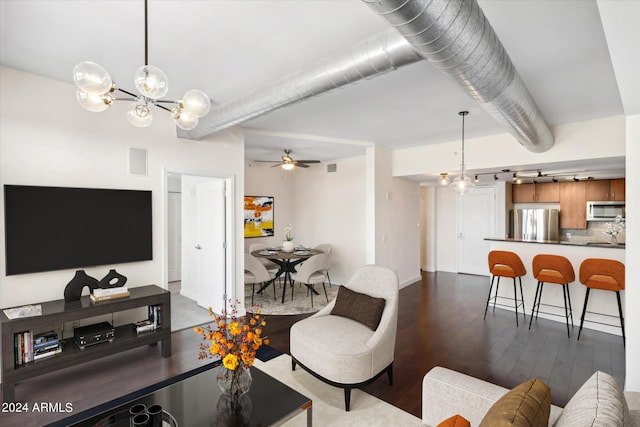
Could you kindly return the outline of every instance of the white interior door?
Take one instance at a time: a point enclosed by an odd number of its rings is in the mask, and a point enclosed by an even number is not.
[[[168,235],[168,254],[167,258],[168,270],[168,281],[171,282],[181,280],[181,199],[181,194],[177,192],[169,192],[168,195],[167,221]]]
[[[204,307],[211,307],[215,313],[220,313],[224,310],[225,292],[226,263],[225,254],[225,181],[221,179],[212,179],[197,184],[196,190],[197,194],[197,235],[195,247],[197,261],[198,304]]]
[[[472,193],[462,196],[458,196],[458,219],[457,224],[458,234],[457,238],[458,248],[458,272],[471,274],[488,275],[487,257],[489,249],[489,245],[485,238],[495,236],[495,189],[491,187],[477,187]]]
[[[210,307],[219,314],[224,309],[226,276],[226,267],[227,263],[225,245],[226,232],[225,201],[225,179],[182,174],[181,179],[181,189],[182,207],[181,211],[182,225],[182,241],[181,294],[195,301],[200,305],[206,308]]]

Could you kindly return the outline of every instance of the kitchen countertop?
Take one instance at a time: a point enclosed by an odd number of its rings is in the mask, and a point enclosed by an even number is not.
[[[509,242],[525,243],[544,244],[550,244],[571,246],[592,247],[604,248],[621,249],[625,249],[625,243],[620,243],[617,245],[613,245],[610,243],[602,241],[594,241],[582,242],[564,241],[544,240],[542,241],[528,240],[509,238],[485,238],[484,240],[490,241]]]

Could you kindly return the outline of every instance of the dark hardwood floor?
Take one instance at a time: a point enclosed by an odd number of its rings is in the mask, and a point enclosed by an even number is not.
[[[421,413],[421,382],[425,373],[434,366],[444,366],[510,388],[530,378],[536,377],[549,385],[552,391],[552,403],[563,406],[584,381],[596,370],[605,371],[624,381],[624,349],[621,337],[585,329],[579,343],[576,339],[577,326],[568,340],[564,323],[541,319],[528,331],[529,313],[526,321],[516,328],[514,312],[499,309],[483,318],[488,286],[487,277],[443,273],[424,273],[422,281],[401,289],[394,371],[394,386],[389,385],[384,375],[363,390],[419,417]],[[159,357],[159,347],[139,348],[56,372],[19,384],[16,389],[17,399],[24,402],[51,402],[72,403],[74,412],[84,410],[208,363],[197,359],[197,350],[200,338],[190,329],[172,334],[173,355],[165,359]],[[307,315],[294,316],[270,316],[265,331],[271,341],[271,346],[284,352],[289,352],[289,327]],[[38,427],[62,418],[68,414],[51,412],[13,414],[0,411],[0,426]]]

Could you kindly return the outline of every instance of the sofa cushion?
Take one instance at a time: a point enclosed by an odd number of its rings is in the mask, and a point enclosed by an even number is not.
[[[437,427],[471,427],[470,422],[466,419],[463,417],[459,415],[455,415],[438,424]]]
[[[550,397],[550,390],[548,386],[542,382],[536,379],[532,379],[515,387],[494,403],[485,416],[478,427],[504,427],[508,426],[521,427],[547,427],[551,408]]]
[[[621,385],[615,377],[599,371],[591,376],[580,388],[568,402],[559,418],[553,427],[569,427],[585,425],[595,427],[631,426],[630,415]]]
[[[385,305],[385,299],[372,297],[368,295],[351,290],[341,285],[338,291],[334,307],[331,312],[332,315],[346,317],[359,322],[370,328],[371,330],[375,331],[379,325]]]

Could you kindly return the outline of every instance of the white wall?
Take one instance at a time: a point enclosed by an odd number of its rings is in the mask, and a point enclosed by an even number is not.
[[[627,208],[626,235],[626,281],[625,299],[626,303],[625,311],[626,339],[626,375],[625,390],[640,391],[640,312],[637,308],[640,300],[640,286],[637,278],[640,277],[640,251],[640,167],[640,114],[628,116],[626,122],[627,143],[626,148],[626,204]]]
[[[75,100],[75,87],[71,84],[41,77],[0,66],[0,184],[13,184],[94,187],[151,190],[153,215],[153,261],[86,268],[88,275],[100,278],[112,267],[128,277],[127,286],[133,287],[150,284],[165,286],[166,269],[164,257],[166,244],[165,215],[163,204],[167,192],[163,168],[199,174],[235,174],[236,223],[242,224],[242,191],[244,184],[244,147],[242,135],[232,131],[206,141],[195,142],[177,139],[173,121],[161,110],[154,110],[155,120],[150,127],[142,129],[131,126],[125,118],[123,105],[117,105],[104,113],[91,113],[82,108]],[[7,307],[63,298],[64,287],[73,276],[75,270],[67,270],[11,276],[4,275],[4,220],[0,223],[0,307]],[[148,149],[148,176],[128,175],[127,159],[128,145]],[[238,260],[242,258],[242,229],[238,227],[234,244]],[[243,277],[241,262],[236,267],[236,277]],[[3,198],[0,198],[0,218],[4,218]]]
[[[269,245],[278,245],[282,243],[285,225],[292,224],[295,244],[312,247],[322,243],[332,244],[332,257],[331,278],[334,283],[346,283],[358,267],[365,263],[364,249],[365,245],[364,207],[365,193],[365,156],[359,156],[328,162],[336,164],[337,172],[327,173],[326,164],[313,165],[309,168],[290,171],[249,163],[245,170],[245,191],[247,195],[273,195],[275,199],[274,209],[275,237],[255,238],[245,239],[245,248],[254,243],[263,243]]]
[[[435,238],[436,244],[436,271],[457,272],[457,208],[456,193],[452,191],[447,187],[438,187],[436,190],[436,214],[435,218],[436,234],[431,238]]]
[[[577,160],[582,159],[599,159],[625,156],[624,116],[616,116],[607,118],[566,124],[552,127],[555,143],[551,149],[543,153],[533,153],[524,148],[510,134],[502,134],[479,138],[465,139],[465,160],[467,169],[498,169],[506,165],[514,166]],[[458,155],[460,142],[456,141],[397,150],[393,151],[393,175],[398,177],[421,174],[436,176],[442,172],[458,173],[460,161]]]
[[[244,238],[244,249],[247,253],[251,244],[258,243],[274,246],[280,245],[284,239],[284,228],[290,223],[293,227],[294,241],[300,244],[306,244],[298,239],[298,230],[293,217],[295,198],[293,183],[298,179],[305,176],[308,170],[301,170],[286,171],[279,167],[274,167],[270,164],[247,162],[245,166],[245,186],[244,195],[251,196],[274,196],[274,237]]]

